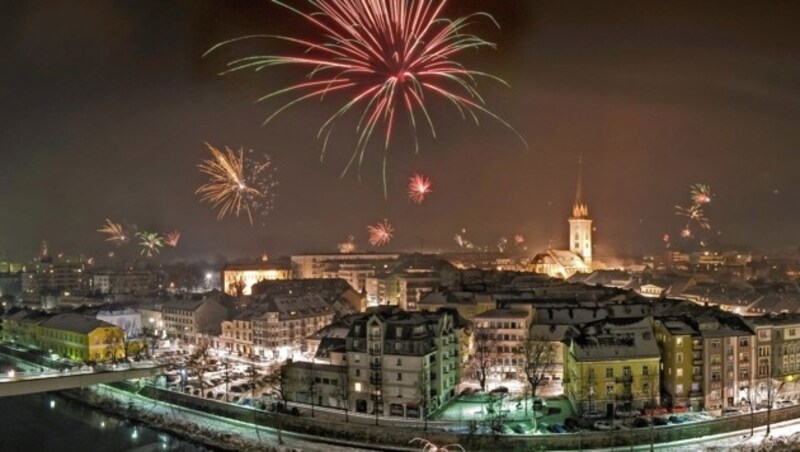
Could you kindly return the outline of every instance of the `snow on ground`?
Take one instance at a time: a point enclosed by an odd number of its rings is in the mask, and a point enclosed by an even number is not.
[[[194,440],[217,447],[223,447],[239,451],[272,450],[280,451],[291,450],[337,452],[367,450],[350,447],[343,447],[294,438],[292,434],[283,432],[283,445],[279,445],[277,431],[267,427],[259,427],[239,421],[209,414],[135,395],[108,386],[98,385],[90,389],[96,397],[95,401],[105,405],[114,404],[120,413],[142,420],[156,428],[179,432]]]

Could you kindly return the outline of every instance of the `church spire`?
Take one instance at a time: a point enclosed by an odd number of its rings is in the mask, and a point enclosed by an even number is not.
[[[573,207],[573,218],[588,218],[589,214],[588,210],[588,206],[585,202],[583,198],[582,175],[582,157],[579,157],[579,168],[577,182],[575,201]]]

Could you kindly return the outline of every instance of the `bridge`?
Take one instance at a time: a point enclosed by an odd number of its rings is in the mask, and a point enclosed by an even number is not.
[[[46,368],[29,362],[20,358],[2,354],[3,357],[14,361],[20,370],[10,370],[6,373],[0,375],[0,397],[14,396],[76,388],[140,378],[153,377],[162,373],[162,365],[153,361],[148,361],[125,364],[88,366],[65,368],[58,370]]]

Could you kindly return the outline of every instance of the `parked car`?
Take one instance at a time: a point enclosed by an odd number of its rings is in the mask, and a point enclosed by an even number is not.
[[[781,408],[789,406],[791,406],[794,404],[789,400],[780,400],[778,402],[777,400],[777,405],[780,409]]]
[[[548,431],[552,433],[561,434],[567,433],[567,430],[562,425],[558,424],[552,424],[548,427]]]
[[[656,426],[664,426],[669,424],[669,422],[666,418],[662,417],[654,417],[653,420],[653,425]]]
[[[516,424],[511,424],[510,427],[515,433],[520,434],[531,434],[532,432],[532,428],[528,425],[527,425],[520,423],[514,423]]]
[[[601,419],[606,417],[606,413],[597,411],[589,411],[584,413],[583,412],[582,417],[586,419]]]
[[[639,411],[631,409],[617,409],[616,412],[616,416],[619,417],[631,417],[639,415],[640,413]]]
[[[619,425],[613,425],[610,421],[602,420],[601,420],[594,423],[594,429],[604,431],[614,430],[619,429]]]
[[[509,391],[510,390],[506,387],[502,386],[498,386],[498,387],[490,391],[490,394],[507,394]]]
[[[578,420],[574,418],[569,417],[564,420],[564,424],[565,428],[569,431],[575,431],[579,429],[580,428],[580,424]]]
[[[675,424],[681,424],[686,422],[686,419],[681,416],[671,415],[668,419],[670,423]]]
[[[762,401],[762,402],[757,403],[755,407],[756,410],[765,410],[769,408],[770,408],[770,404],[766,401]]]
[[[532,403],[533,409],[537,410],[541,410],[546,406],[546,402],[542,399],[537,397],[532,399]]]
[[[633,422],[633,426],[636,428],[643,428],[648,427],[651,425],[649,420],[645,418],[639,417],[635,418]]]
[[[730,408],[730,407],[722,410],[722,415],[725,416],[735,416],[741,414],[740,409],[736,408]]]

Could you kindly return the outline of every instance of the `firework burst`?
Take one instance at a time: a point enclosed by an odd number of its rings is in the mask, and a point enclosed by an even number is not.
[[[683,216],[687,218],[689,223],[693,221],[697,223],[701,228],[706,229],[710,229],[710,222],[706,216],[701,205],[693,205],[687,208],[676,206],[676,215]],[[688,229],[688,223],[687,226]]]
[[[213,208],[218,209],[218,221],[227,215],[239,215],[245,212],[252,226],[254,214],[265,216],[272,209],[275,197],[274,188],[277,184],[273,174],[275,169],[269,157],[265,155],[263,159],[249,158],[241,148],[238,152],[226,147],[224,152],[206,143],[213,157],[204,161],[198,166],[199,170],[210,177],[209,181],[194,192],[201,196],[201,202],[208,202],[212,204]]]
[[[433,192],[431,188],[432,184],[429,178],[419,174],[416,174],[410,178],[408,189],[409,198],[420,205],[424,200],[426,196]]]
[[[177,247],[181,236],[181,234],[178,230],[174,230],[174,231],[164,234],[164,244],[171,247]]]
[[[352,253],[356,250],[355,237],[352,235],[350,235],[347,240],[343,242],[338,244],[338,248],[340,253],[348,254]]]
[[[465,249],[473,249],[474,245],[467,237],[467,230],[463,227],[460,232],[459,232],[454,235],[454,239],[460,248]]]
[[[141,248],[141,254],[149,258],[160,253],[160,249],[164,246],[164,238],[157,233],[143,231],[136,234],[136,235],[139,240],[139,245]]]
[[[369,235],[369,243],[374,246],[383,246],[389,243],[393,237],[394,230],[385,218],[383,221],[375,225],[371,225],[367,227]]]
[[[691,195],[692,201],[694,205],[701,205],[710,203],[712,198],[710,187],[707,185],[699,183],[691,186]]]
[[[109,219],[106,219],[105,225],[96,231],[107,235],[106,241],[114,242],[119,245],[126,243],[130,240],[130,236],[126,229],[122,224],[113,222]]]
[[[311,11],[306,12],[277,0],[273,2],[299,15],[319,31],[318,37],[310,39],[269,35],[247,36],[219,43],[207,51],[205,55],[227,44],[250,38],[272,38],[297,46],[299,52],[294,55],[257,55],[231,60],[223,74],[250,69],[257,71],[276,66],[292,66],[309,69],[306,79],[263,96],[260,101],[283,95],[294,96],[265,120],[265,124],[288,108],[304,101],[339,94],[344,98],[338,110],[323,123],[317,137],[323,139],[323,158],[331,134],[338,121],[351,112],[360,118],[356,126],[356,146],[343,174],[357,161],[360,169],[371,138],[376,131],[381,134],[385,152],[393,138],[398,117],[407,117],[417,152],[419,148],[417,136],[418,123],[425,123],[436,138],[434,123],[428,109],[428,103],[435,98],[450,104],[465,118],[470,117],[478,124],[478,114],[485,114],[517,133],[510,125],[485,107],[485,102],[477,90],[477,78],[488,78],[506,84],[501,79],[486,73],[468,69],[455,59],[464,51],[483,48],[496,48],[495,44],[468,33],[466,29],[473,24],[475,18],[484,17],[497,25],[489,14],[478,13],[452,20],[441,16],[447,0],[397,0],[375,1],[351,0],[309,0]],[[383,161],[384,194],[386,194],[386,151]]]

